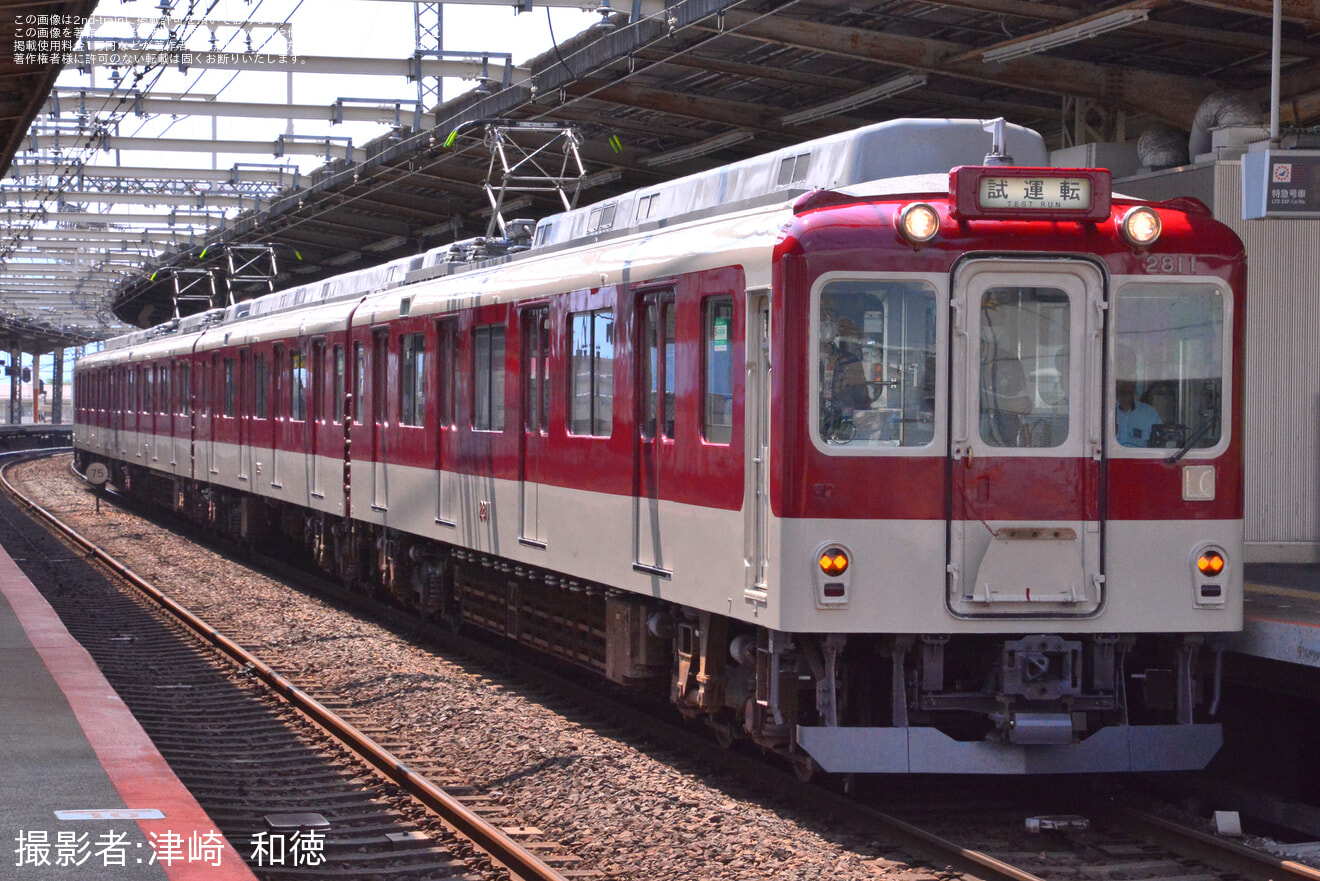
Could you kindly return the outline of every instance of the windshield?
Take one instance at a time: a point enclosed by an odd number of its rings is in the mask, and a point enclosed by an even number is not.
[[[936,314],[934,289],[925,282],[870,279],[829,282],[821,291],[817,313],[818,347],[816,428],[821,442],[874,448],[923,446],[933,442],[936,383]]]
[[[1115,330],[1112,374],[1116,440],[1120,446],[1141,448],[1202,449],[1217,446],[1223,434],[1224,308],[1222,292],[1214,286],[1141,283],[1124,286],[1115,297]]]

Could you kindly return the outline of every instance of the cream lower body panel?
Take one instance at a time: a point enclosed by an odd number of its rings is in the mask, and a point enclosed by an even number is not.
[[[1079,618],[1063,603],[986,605],[986,613],[974,616],[952,614],[946,601],[946,524],[942,521],[830,521],[798,520],[779,522],[783,629],[794,631],[916,633],[1127,632],[1232,632],[1242,626],[1242,525],[1240,521],[1110,521],[1106,526],[1106,568],[1103,605],[1094,614]],[[851,552],[849,603],[845,608],[818,609],[812,587],[818,547],[827,542],[841,544]],[[1198,605],[1195,598],[1194,555],[1204,544],[1214,544],[1227,552],[1229,567],[1223,582],[1222,605]]]
[[[1111,521],[1106,528],[1106,575],[1103,606],[1091,617],[1068,617],[1065,605],[1048,602],[1022,616],[1022,605],[981,616],[954,616],[946,603],[946,524],[942,521],[771,520],[767,531],[768,581],[764,595],[751,591],[745,513],[660,501],[653,508],[669,578],[637,569],[637,499],[546,485],[537,487],[537,517],[529,523],[523,516],[523,487],[519,482],[408,466],[355,463],[351,470],[351,509],[354,518],[786,632],[898,633],[1147,632],[1235,632],[1242,627],[1242,525],[1240,521]],[[199,442],[199,479],[337,515],[344,513],[343,466],[339,458]],[[824,608],[817,602],[815,571],[818,549],[825,543],[843,544],[851,554],[849,601],[846,606]],[[1229,554],[1222,605],[1207,607],[1194,602],[1193,553],[1210,542]],[[97,430],[102,445],[117,438],[121,453],[104,455],[167,472],[185,474],[151,458],[152,450],[173,440]],[[97,437],[88,436],[85,448],[96,450]]]

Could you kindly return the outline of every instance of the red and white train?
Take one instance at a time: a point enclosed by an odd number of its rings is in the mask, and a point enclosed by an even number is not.
[[[104,462],[121,488],[151,495],[246,542],[297,542],[328,571],[425,613],[470,623],[595,670],[619,683],[667,688],[675,704],[731,740],[744,738],[831,772],[1020,773],[1201,768],[1220,746],[1218,651],[1242,620],[1244,250],[1239,240],[1193,199],[1151,204],[1113,194],[1107,170],[1050,168],[1041,137],[1028,129],[963,120],[897,120],[804,144],[540,220],[522,246],[476,240],[126,335],[76,366],[77,463]]]

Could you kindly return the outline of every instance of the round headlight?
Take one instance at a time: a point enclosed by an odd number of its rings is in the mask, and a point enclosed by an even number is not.
[[[1138,247],[1145,247],[1154,243],[1159,237],[1162,231],[1162,222],[1157,212],[1151,208],[1144,206],[1138,206],[1130,209],[1123,215],[1120,221],[1120,229],[1124,238],[1131,244]]]
[[[1201,574],[1208,577],[1216,577],[1222,573],[1226,565],[1223,555],[1213,550],[1206,550],[1199,555],[1197,561],[1197,567]]]
[[[841,575],[848,569],[849,559],[845,550],[838,547],[828,547],[822,553],[818,562],[823,573],[830,577],[837,577]]]
[[[899,214],[899,229],[904,237],[916,243],[923,243],[928,242],[935,238],[940,228],[940,219],[938,213],[934,207],[926,203],[913,203],[904,207]]]

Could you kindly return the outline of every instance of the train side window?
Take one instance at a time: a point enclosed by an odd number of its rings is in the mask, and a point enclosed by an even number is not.
[[[191,366],[187,363],[180,364],[180,406],[179,411],[180,415],[187,416],[191,415],[192,411],[191,382]]]
[[[346,369],[346,362],[345,349],[343,345],[335,345],[333,349],[333,375],[331,408],[332,406],[332,421],[337,424],[342,423],[344,418],[344,404]]]
[[[726,444],[731,443],[733,420],[733,326],[734,306],[730,296],[708,297],[703,302],[703,405],[702,434],[707,443]]]
[[[325,418],[325,400],[326,394],[325,372],[326,368],[325,343],[321,338],[312,342],[309,374],[308,378],[310,403],[310,419],[317,424],[324,424]]]
[[[1123,447],[1139,447],[1205,449],[1218,446],[1225,432],[1224,398],[1227,337],[1224,323],[1228,312],[1223,291],[1215,285],[1142,282],[1122,286],[1114,296],[1114,347],[1111,371],[1116,441]]]
[[[235,362],[233,358],[225,358],[223,365],[223,381],[224,385],[223,396],[223,415],[227,417],[234,417],[236,412],[236,397]]]
[[[308,372],[306,362],[306,356],[300,349],[290,353],[289,361],[290,365],[289,373],[291,390],[291,403],[290,418],[295,421],[305,421],[307,416],[307,388]]]
[[[254,418],[264,419],[268,418],[268,380],[267,363],[265,353],[254,355],[253,364],[254,386]]]
[[[927,446],[933,441],[937,382],[937,317],[935,288],[921,280],[843,279],[828,282],[821,290],[814,320],[817,360],[812,375],[816,408],[813,429],[820,442],[842,450]]]
[[[277,419],[286,417],[288,406],[288,401],[286,395],[286,380],[284,367],[285,361],[285,347],[277,344],[274,349],[272,369],[273,390],[272,397],[271,415]]]
[[[503,431],[505,422],[504,392],[505,388],[505,328],[501,325],[488,325],[473,329],[474,392],[473,429],[485,431]]]
[[[170,408],[170,372],[168,364],[162,364],[159,368],[159,390],[157,398],[157,412],[162,415],[168,415]]]
[[[366,352],[365,345],[361,342],[354,342],[354,395],[353,414],[354,422],[359,425],[365,424]]]
[[[642,374],[643,415],[641,427],[642,437],[648,439],[656,437],[658,427],[662,438],[673,438],[675,434],[674,365],[676,325],[676,312],[672,293],[657,297],[648,297],[642,318],[642,361],[640,367]]]
[[[543,306],[526,310],[523,314],[523,336],[525,381],[524,386],[524,431],[531,433],[545,434],[548,428],[549,394],[548,359],[549,339],[549,310]]]
[[[609,437],[612,431],[613,413],[614,315],[612,309],[590,311],[570,315],[571,343],[569,432],[574,435]]]
[[[436,366],[436,378],[438,422],[440,426],[451,427],[456,424],[455,399],[455,378],[457,367],[457,339],[454,320],[443,320],[437,323],[437,336],[438,340]]]
[[[419,426],[423,425],[425,420],[425,386],[426,366],[425,335],[421,333],[404,334],[400,340],[399,384],[400,390],[400,423],[404,425]]]
[[[372,369],[372,413],[375,426],[386,426],[389,422],[389,415],[387,393],[388,380],[389,338],[388,330],[380,329],[373,332]]]

